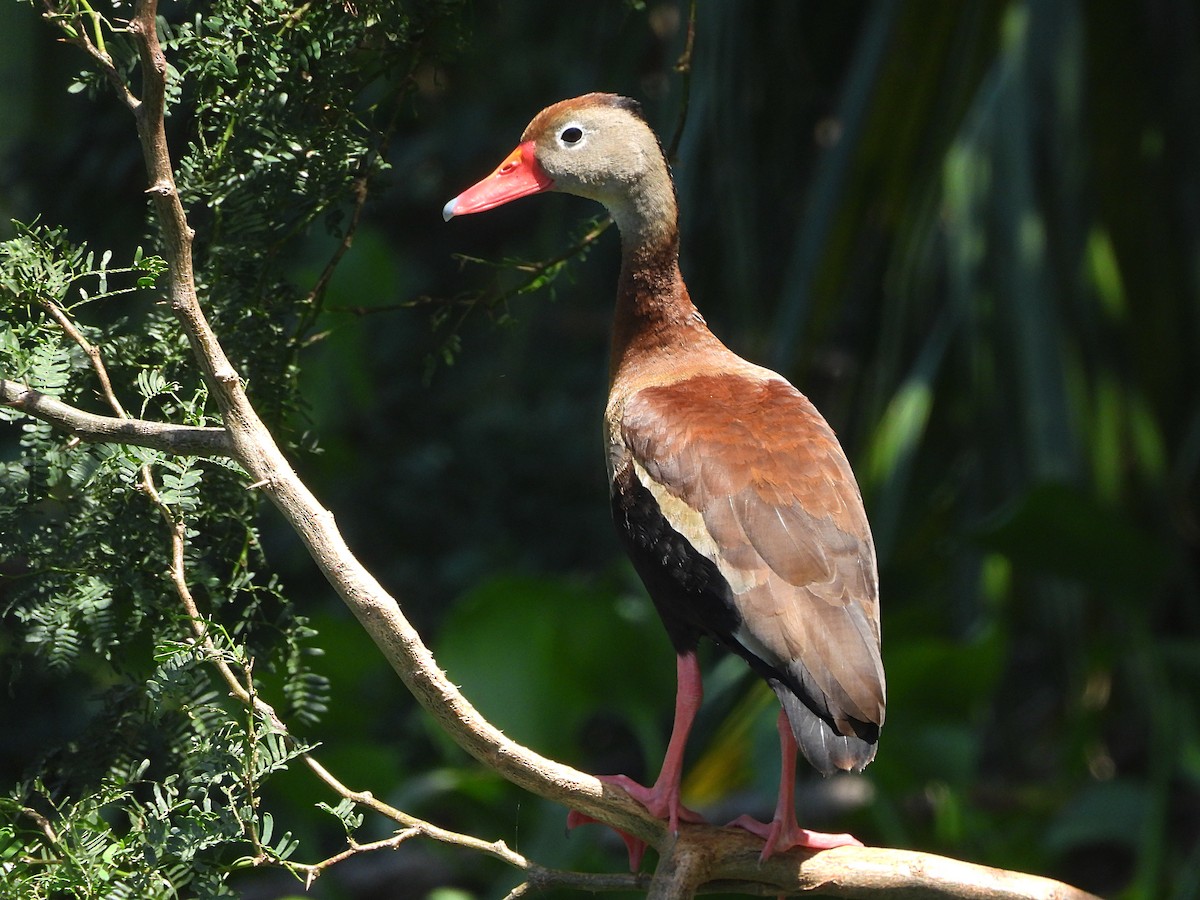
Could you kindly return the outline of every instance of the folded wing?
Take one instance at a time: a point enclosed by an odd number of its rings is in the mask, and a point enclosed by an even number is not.
[[[884,716],[885,690],[880,651],[877,578],[873,544],[856,482],[833,432],[804,396],[781,378],[736,374],[699,376],[638,391],[625,403],[620,430],[639,482],[652,494],[663,517],[699,554],[712,562],[729,586],[728,599],[735,611],[736,628],[710,635],[743,655],[772,685],[786,709],[802,751],[820,771],[861,768],[872,758]]]

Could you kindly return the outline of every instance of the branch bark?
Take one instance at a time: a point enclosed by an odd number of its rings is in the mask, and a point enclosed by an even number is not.
[[[177,455],[211,457],[232,455],[232,444],[225,428],[176,425],[145,420],[100,415],[84,411],[17,381],[0,379],[0,405],[27,413],[83,441],[103,443],[121,443],[154,449]]]
[[[737,829],[686,825],[661,862],[648,896],[652,898],[674,898],[712,891],[772,896],[791,893],[858,900],[1067,900],[1099,900],[1093,895],[1049,878],[990,867],[916,851],[869,847],[841,847],[814,853],[791,851],[760,864],[761,841],[747,832]]]
[[[448,680],[396,602],[350,552],[331,514],[299,479],[256,412],[202,310],[194,287],[191,231],[176,188],[163,121],[167,66],[156,32],[156,0],[141,0],[128,29],[137,43],[142,71],[143,96],[135,101],[127,90],[120,96],[134,113],[170,272],[170,299],[222,414],[231,453],[304,542],[312,558],[422,706],[461,747],[486,766],[528,791],[558,802],[648,842],[660,852],[660,864],[650,891],[655,898],[684,897],[712,888],[770,895],[803,891],[831,897],[960,898],[967,900],[1015,900],[1021,898],[1084,900],[1092,895],[1046,879],[903,850],[846,847],[814,854],[793,851],[759,864],[760,841],[742,830],[687,824],[676,837],[624,792],[515,743],[484,719]],[[100,426],[73,410],[69,416],[45,398],[31,405],[46,416],[55,415],[95,431]],[[105,58],[89,51],[104,67]]]

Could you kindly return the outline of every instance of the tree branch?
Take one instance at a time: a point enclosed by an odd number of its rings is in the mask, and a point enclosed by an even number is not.
[[[124,105],[135,113],[140,102],[124,81],[103,44],[100,16],[93,12],[87,16],[89,21],[85,24],[83,11],[63,12],[56,0],[43,0],[46,11],[44,17],[57,24],[66,36],[65,41],[79,47],[90,56]],[[88,24],[92,27],[98,39],[94,41],[88,33]]]
[[[650,895],[661,898],[687,896],[675,889],[695,884],[699,875],[700,892],[715,891],[772,895],[795,893],[859,900],[952,900],[1099,900],[1093,895],[1045,877],[999,869],[921,852],[898,849],[848,846],[814,853],[794,850],[760,864],[761,840],[740,829],[685,825],[668,854],[674,861],[660,863]]]
[[[313,559],[423,707],[464,750],[500,775],[535,794],[557,801],[655,845],[663,858],[653,891],[657,897],[688,897],[708,884],[755,893],[809,892],[836,897],[964,898],[968,900],[1014,900],[1018,898],[1085,900],[1087,894],[1049,880],[903,850],[846,847],[814,854],[793,851],[759,864],[761,842],[744,831],[688,824],[671,840],[664,825],[622,791],[513,742],[483,718],[446,677],[395,601],[350,552],[334,521],[292,469],[248,399],[241,380],[224,353],[201,308],[194,286],[191,251],[192,235],[177,192],[163,122],[167,67],[156,33],[155,0],[141,0],[129,29],[138,46],[143,76],[143,96],[134,111],[170,270],[171,301],[224,417],[234,455],[305,543]],[[484,849],[521,866],[497,845],[480,841]],[[378,803],[368,793],[353,796],[372,806]]]
[[[482,717],[446,677],[394,599],[351,553],[330,514],[298,477],[248,399],[241,380],[225,354],[202,309],[195,290],[191,249],[193,236],[177,192],[162,114],[168,72],[155,26],[157,4],[152,0],[141,0],[129,28],[137,44],[143,70],[143,97],[135,117],[150,180],[150,192],[164,237],[164,255],[169,267],[171,300],[214,397],[220,407],[233,447],[234,456],[302,539],[313,559],[420,703],[464,750],[504,777],[538,795],[562,802],[657,845],[666,827],[623,792],[605,785],[591,776],[544,757],[511,740]]]
[[[115,393],[99,349],[89,341],[77,327],[61,306],[45,297],[39,297],[38,302],[66,333],[84,352],[88,356],[90,363],[100,382],[104,396],[118,417],[122,419],[128,418],[127,414]]]
[[[232,455],[232,444],[225,428],[177,425],[137,419],[100,415],[84,411],[17,381],[0,379],[0,405],[18,410],[45,422],[83,441],[98,443],[120,443],[160,450],[174,455],[211,457]]]

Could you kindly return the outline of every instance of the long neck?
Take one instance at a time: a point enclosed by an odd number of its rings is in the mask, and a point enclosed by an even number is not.
[[[657,151],[652,161],[641,160],[641,168],[632,172],[627,172],[617,179],[620,187],[608,196],[596,196],[610,211],[621,234],[623,252],[627,260],[638,251],[654,252],[669,245],[678,250],[677,202],[673,184],[665,159]]]
[[[633,178],[626,179],[622,189],[603,199],[621,232],[622,262],[614,319],[610,363],[610,378],[614,383],[619,376],[657,364],[669,365],[688,349],[715,341],[689,296],[678,266],[679,244],[676,195],[665,159],[660,155]]]
[[[673,221],[670,230],[657,242],[635,244],[622,235],[622,261],[613,326],[609,378],[614,381],[625,368],[638,365],[649,357],[668,359],[677,356],[698,343],[703,344],[714,340],[697,309],[692,303],[678,266],[678,235]]]

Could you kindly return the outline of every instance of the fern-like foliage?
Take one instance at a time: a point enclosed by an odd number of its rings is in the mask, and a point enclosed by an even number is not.
[[[286,861],[296,842],[261,806],[260,787],[307,749],[302,741],[278,734],[219,687],[209,656],[214,651],[249,684],[259,675],[272,704],[293,730],[316,722],[328,706],[328,681],[314,668],[316,631],[296,612],[264,554],[256,526],[261,501],[238,466],[227,460],[181,458],[134,446],[80,444],[12,410],[0,410],[0,642],[8,662],[6,691],[21,692],[32,678],[72,685],[94,697],[92,721],[72,724],[64,742],[45,746],[41,762],[0,801],[0,896],[36,897],[229,897],[228,876],[251,862]],[[387,169],[383,151],[414,87],[415,67],[455,46],[460,0],[401,3],[218,3],[174,6],[158,26],[170,66],[169,115],[186,139],[174,147],[178,184],[195,231],[196,280],[206,311],[264,418],[286,436],[299,411],[296,354],[320,314],[321,292],[287,279],[302,239],[318,223],[341,240],[371,182]],[[92,412],[116,415],[88,346],[97,351],[120,406],[131,416],[189,425],[218,425],[221,419],[164,295],[166,264],[149,250],[122,261],[54,225],[13,223],[13,237],[0,245],[0,375]],[[95,8],[63,1],[49,22],[72,38],[83,24],[136,94],[141,85],[132,37],[121,28],[133,5],[120,1]],[[171,579],[171,533],[181,524],[185,535],[184,578],[203,616],[209,649],[198,643]],[[108,80],[85,68],[71,90],[87,89],[98,103],[114,103]],[[347,829],[358,823],[353,810],[330,809]],[[148,216],[143,240],[155,247],[158,225]],[[145,199],[135,193],[112,200],[141,207]],[[130,150],[139,152],[130,120]]]

